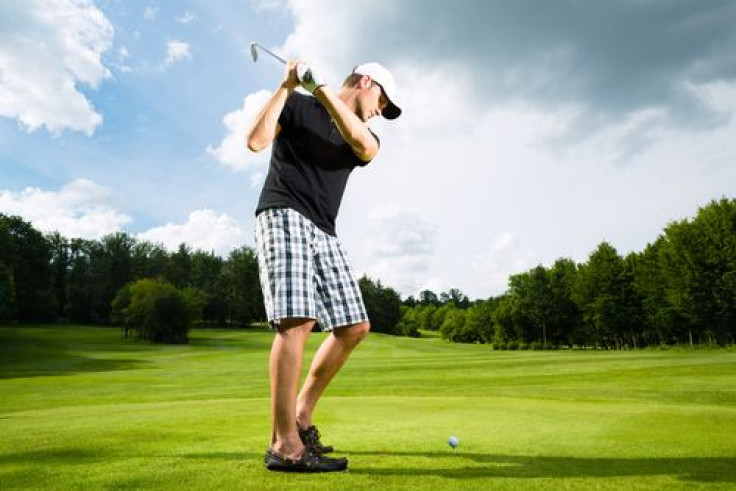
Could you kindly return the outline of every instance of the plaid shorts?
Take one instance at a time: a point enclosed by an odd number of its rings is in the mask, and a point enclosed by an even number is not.
[[[338,239],[325,233],[307,218],[291,208],[266,209],[259,213],[256,219],[256,246],[258,254],[260,278],[266,312],[271,327],[275,329],[281,320],[289,318],[305,318],[316,319],[322,331],[330,331],[335,328],[354,324],[369,320],[358,284],[354,277],[345,254]]]

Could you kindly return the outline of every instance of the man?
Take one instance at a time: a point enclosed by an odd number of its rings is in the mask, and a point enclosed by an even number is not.
[[[337,471],[347,469],[347,459],[325,457],[333,449],[323,445],[312,417],[317,401],[355,347],[369,332],[370,326],[359,288],[335,231],[335,222],[348,178],[353,169],[368,164],[378,153],[379,141],[365,123],[371,118],[380,115],[393,120],[402,113],[396,103],[395,84],[390,72],[377,63],[359,64],[346,79],[338,93],[333,92],[312,69],[301,62],[288,61],[284,78],[256,118],[247,136],[247,147],[256,153],[273,142],[269,171],[256,210],[256,238],[261,282],[269,324],[276,332],[270,356],[272,436],[264,461],[268,469],[279,471],[318,472]],[[306,339],[316,323],[330,334],[317,351],[303,386],[297,394]],[[299,85],[313,96],[294,91]]]

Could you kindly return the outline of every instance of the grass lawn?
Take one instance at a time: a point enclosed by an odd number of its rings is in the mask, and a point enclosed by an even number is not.
[[[0,488],[72,489],[125,488],[208,489],[407,489],[651,489],[736,488],[736,352],[697,350],[614,352],[493,352],[487,346],[450,344],[437,338],[410,339],[371,334],[325,394],[315,418],[325,441],[350,458],[350,472],[324,475],[287,475],[266,472],[261,461],[270,434],[267,362],[272,333],[261,331],[200,330],[192,332],[189,346],[156,346],[135,340],[123,340],[118,329],[75,327],[0,327]],[[324,335],[314,333],[309,344],[309,359]],[[451,434],[461,439],[456,455],[446,443]]]

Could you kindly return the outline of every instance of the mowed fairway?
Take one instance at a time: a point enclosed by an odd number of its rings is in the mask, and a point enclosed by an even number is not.
[[[327,393],[315,418],[326,442],[350,458],[350,472],[326,475],[295,475],[268,473],[261,461],[270,434],[267,362],[272,333],[261,331],[200,330],[192,332],[189,346],[156,346],[134,340],[122,340],[119,330],[81,327],[4,327],[0,329],[0,488],[323,489],[679,489],[736,487],[736,351],[539,352],[493,352],[487,346],[450,344],[439,339],[406,339],[373,334],[362,344]],[[314,334],[309,345],[308,362],[324,334]],[[446,443],[451,434],[461,439],[456,455]]]

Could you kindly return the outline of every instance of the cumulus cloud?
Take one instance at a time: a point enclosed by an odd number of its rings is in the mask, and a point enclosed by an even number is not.
[[[514,233],[506,231],[493,238],[486,251],[477,255],[472,262],[473,267],[477,273],[477,282],[489,296],[503,293],[508,287],[508,279],[510,275],[516,274],[526,271],[535,266],[534,261],[535,253],[525,248],[523,243]]]
[[[376,205],[369,214],[365,246],[370,262],[369,274],[381,279],[402,292],[417,292],[424,282],[434,250],[434,238],[436,227],[422,216],[418,209],[409,207],[401,207],[393,205]]]
[[[157,17],[159,9],[158,7],[150,6],[146,6],[143,11],[143,18],[148,21],[153,21]]]
[[[130,217],[114,209],[111,202],[115,199],[110,190],[87,179],[76,179],[57,192],[33,188],[27,188],[19,193],[8,190],[0,190],[0,212],[9,215],[17,215],[30,222],[42,232],[58,232],[63,236],[70,238],[96,239],[108,234],[119,231],[121,227],[131,221]]]
[[[264,156],[270,153],[268,148],[260,152],[261,157],[257,157],[246,148],[245,141],[245,135],[256,116],[264,106],[271,93],[265,90],[261,90],[244,98],[242,107],[227,114],[222,120],[227,132],[217,147],[208,144],[207,151],[221,163],[235,171],[239,171],[260,166],[264,163]]]
[[[446,2],[442,0],[357,0],[349,3],[338,0],[291,0],[287,3],[295,19],[295,28],[284,44],[285,51],[325,66],[343,71],[358,62],[376,58],[397,69],[407,66],[420,69],[430,77],[441,73],[448,88],[458,84],[480,109],[511,101],[522,101],[547,108],[576,105],[585,116],[573,130],[584,134],[619,121],[645,109],[662,110],[669,122],[680,125],[713,124],[713,112],[687,89],[687,83],[702,84],[736,80],[736,4],[728,0],[656,2],[627,1],[602,3],[565,0],[551,3],[526,0],[511,2]],[[415,83],[409,84],[401,77],[399,87],[421,88]],[[441,92],[434,94],[441,102]]]
[[[167,42],[167,48],[166,57],[163,65],[167,67],[174,63],[187,60],[191,60],[190,45],[186,42],[175,40]]]
[[[186,12],[175,18],[176,22],[184,24],[189,24],[196,20],[196,16],[187,10]]]
[[[87,0],[30,0],[21,2],[3,2],[0,13],[3,19],[0,31],[0,116],[16,119],[20,125],[31,132],[43,126],[53,133],[69,128],[91,135],[103,118],[77,86],[84,84],[96,90],[101,82],[111,75],[102,60],[102,55],[112,46],[113,27],[103,13]]]
[[[246,235],[241,224],[235,219],[226,214],[218,214],[208,209],[196,210],[190,214],[186,223],[182,224],[168,223],[163,226],[153,228],[138,235],[139,238],[150,242],[161,243],[168,251],[175,251],[183,242],[194,249],[200,249],[208,252],[212,251],[223,256],[227,255],[231,250],[244,244]]]

